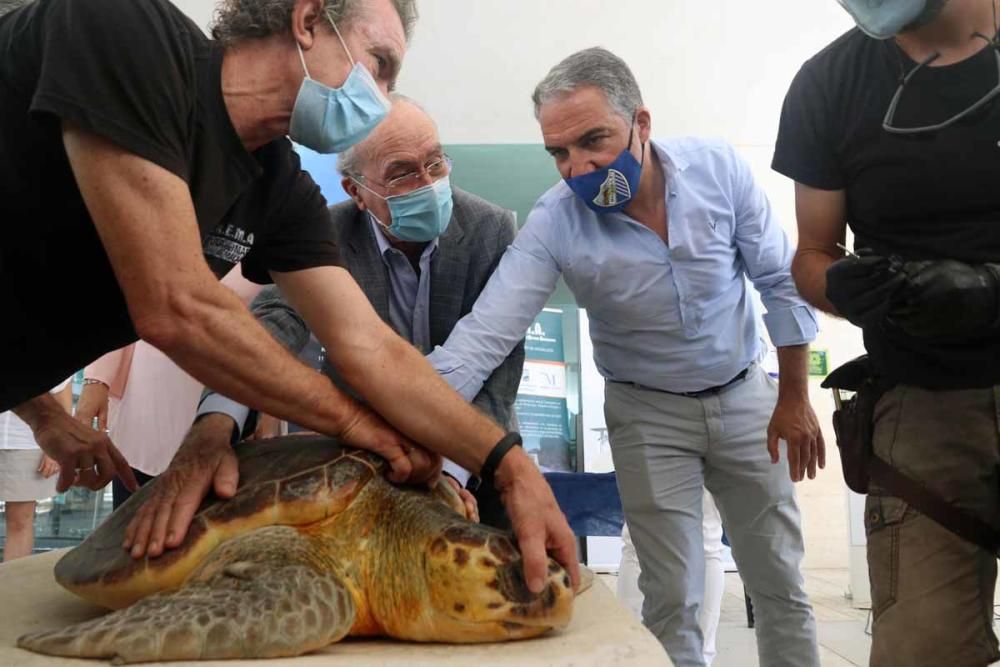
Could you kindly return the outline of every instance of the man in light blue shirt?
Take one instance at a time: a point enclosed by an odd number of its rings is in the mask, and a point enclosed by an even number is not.
[[[797,294],[789,272],[793,249],[746,164],[725,142],[689,139],[650,142],[651,117],[627,64],[603,49],[587,49],[559,63],[536,88],[533,99],[546,146],[565,180],[543,194],[474,307],[430,358],[468,398],[523,334],[562,276],[589,317],[595,360],[606,381],[606,417],[622,503],[640,562],[644,620],[679,667],[705,666],[697,618],[703,590],[702,487],[707,487],[717,500],[740,571],[757,609],[760,665],[818,666],[815,624],[799,570],[804,548],[793,484],[824,465],[824,443],[807,395],[807,346],[817,332],[815,313]],[[757,365],[763,353],[747,279],[758,289],[767,310],[764,321],[778,352],[781,387]],[[787,469],[778,465],[780,440],[787,440]]]

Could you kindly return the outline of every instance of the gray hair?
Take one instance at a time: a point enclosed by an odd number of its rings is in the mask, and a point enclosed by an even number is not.
[[[593,86],[601,90],[616,113],[627,121],[631,121],[637,108],[643,104],[641,92],[632,72],[623,60],[606,49],[599,47],[593,47],[572,54],[553,67],[545,77],[536,87],[532,95],[535,117],[538,118],[541,106],[552,99],[564,96],[586,86]]]
[[[368,141],[364,140],[337,154],[336,170],[343,176],[363,180],[362,171],[369,157],[366,145]],[[389,99],[393,106],[399,103],[404,103],[412,105],[430,117],[426,110],[417,102],[411,98],[397,92],[389,93]]]
[[[227,46],[248,39],[265,37],[290,30],[290,17],[296,0],[224,0],[217,5],[211,31],[212,37]],[[366,13],[368,0],[324,0],[324,11],[339,28],[346,26]],[[409,41],[418,16],[415,0],[391,0],[401,20],[407,42]]]

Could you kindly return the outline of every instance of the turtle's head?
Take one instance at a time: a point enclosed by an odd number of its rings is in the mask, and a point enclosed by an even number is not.
[[[439,641],[485,642],[534,637],[551,629],[565,627],[570,621],[574,594],[568,573],[557,563],[550,558],[546,586],[540,594],[531,593],[524,582],[522,557],[509,533],[467,522],[456,522],[442,530],[429,541],[425,563],[433,626],[440,635]]]

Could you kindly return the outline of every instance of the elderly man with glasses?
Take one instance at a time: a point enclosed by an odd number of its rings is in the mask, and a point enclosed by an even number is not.
[[[433,120],[412,100],[393,93],[393,105],[385,121],[363,142],[339,155],[338,164],[344,189],[353,199],[330,208],[335,234],[347,269],[356,280],[381,318],[424,354],[443,344],[459,319],[468,313],[514,236],[515,228],[512,213],[450,185],[451,160],[444,153]],[[517,345],[474,397],[472,403],[502,426],[510,424],[524,357],[523,342]],[[301,351],[310,339],[309,327],[274,287],[266,288],[252,305],[252,311],[265,327],[295,354]],[[217,427],[210,430],[215,440],[229,439],[234,421],[241,430],[248,416],[248,408],[217,394],[207,393],[199,409],[199,416],[214,413]],[[502,528],[510,525],[495,488],[473,482],[482,522]],[[469,472],[447,461],[444,471],[461,486],[470,480]],[[324,360],[323,369],[338,386],[354,394],[332,366]],[[463,492],[470,512],[477,511],[470,495]]]

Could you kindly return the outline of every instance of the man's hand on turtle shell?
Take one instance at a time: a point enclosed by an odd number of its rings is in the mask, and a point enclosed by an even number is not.
[[[544,588],[548,570],[548,558],[549,554],[566,569],[570,575],[574,590],[578,590],[580,579],[576,539],[548,484],[537,467],[520,448],[513,448],[502,460],[496,472],[496,485],[511,522],[523,558],[525,582],[533,593],[540,593]]]
[[[383,457],[390,465],[389,479],[395,483],[426,484],[433,486],[439,480],[443,461],[441,456],[417,445],[396,430],[372,410],[359,405],[353,417],[338,436],[345,444],[370,451]]]
[[[235,494],[239,478],[238,460],[229,442],[233,426],[232,418],[221,414],[209,414],[194,424],[167,469],[153,481],[149,496],[139,509],[126,529],[123,547],[131,552],[133,558],[160,556],[166,550],[181,545],[194,515],[210,488],[221,498],[230,498]]]

